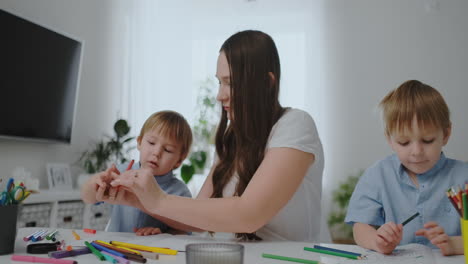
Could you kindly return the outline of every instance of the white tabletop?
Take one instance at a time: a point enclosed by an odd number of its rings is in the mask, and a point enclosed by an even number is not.
[[[446,257],[442,256],[438,250],[432,250],[426,247],[414,244],[405,246],[400,248],[391,256],[387,256],[366,250],[357,246],[351,245],[325,244],[320,245],[361,253],[369,257],[363,260],[354,260],[305,251],[303,247],[313,247],[314,243],[302,242],[291,242],[283,241],[271,242],[264,241],[260,242],[252,242],[242,243],[245,248],[244,263],[248,264],[252,263],[261,264],[286,264],[291,262],[262,258],[262,253],[264,253],[319,261],[326,264],[341,264],[352,263],[357,264],[378,263],[382,264],[389,263],[407,264],[416,263],[427,264],[432,263],[439,264],[464,264],[464,256],[454,256]],[[98,231],[95,235],[85,233],[81,230],[75,230],[81,236],[81,240],[75,240],[70,230],[64,229],[59,229],[60,239],[64,239],[67,244],[74,246],[83,246],[85,241],[101,240],[108,241],[113,240],[143,245],[158,247],[167,247],[178,250],[185,250],[185,245],[192,243],[206,243],[225,242],[234,243],[225,239],[216,239],[207,237],[180,235],[175,236],[167,234],[143,237],[134,235],[133,233],[117,233]],[[15,250],[14,254],[22,255],[26,255],[26,248],[27,244],[22,238],[42,228],[20,228],[18,232],[15,244]],[[185,263],[185,252],[180,252],[175,256],[160,255],[159,260],[154,260],[148,259],[148,263]],[[75,260],[79,263],[106,263],[97,260],[95,256],[90,254],[67,258]],[[11,261],[11,254],[0,256],[0,263],[13,263],[18,264],[27,262],[19,262]],[[45,257],[48,255],[33,255],[40,257]]]

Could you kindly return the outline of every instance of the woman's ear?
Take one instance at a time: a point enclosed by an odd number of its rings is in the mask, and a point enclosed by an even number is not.
[[[272,85],[276,82],[276,78],[274,74],[272,72],[268,72],[268,74],[270,78],[270,84]]]

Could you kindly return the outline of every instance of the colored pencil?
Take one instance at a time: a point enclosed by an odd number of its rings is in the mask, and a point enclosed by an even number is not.
[[[404,221],[402,224],[404,226],[407,224],[419,215],[419,212],[416,213]]]
[[[299,263],[312,264],[316,264],[320,263],[318,261],[303,259],[288,257],[276,255],[269,254],[263,253],[262,256],[263,258],[267,258],[279,260],[294,262]]]
[[[331,251],[345,254],[353,255],[357,256],[362,257],[363,255],[359,253],[356,253],[348,251],[341,250],[333,248],[323,247],[325,246],[314,245],[314,248],[318,249],[323,250]]]
[[[304,250],[313,252],[317,253],[321,253],[331,255],[342,257],[344,257],[352,259],[362,259],[362,257],[357,256],[353,255],[336,252],[325,250],[316,249],[314,248],[304,247]]]
[[[446,194],[449,200],[453,206],[460,216],[461,217],[462,217],[462,213],[460,209],[459,209],[457,204],[452,197],[449,191],[447,191]]]
[[[468,220],[468,200],[467,195],[468,194],[464,193],[462,195],[462,200],[463,204],[462,202],[463,214],[463,218],[464,220]]]

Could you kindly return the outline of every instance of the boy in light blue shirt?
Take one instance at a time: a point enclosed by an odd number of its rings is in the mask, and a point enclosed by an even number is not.
[[[191,194],[186,185],[174,177],[172,171],[181,165],[183,160],[187,157],[192,141],[192,134],[191,129],[185,118],[178,113],[173,111],[161,111],[153,114],[146,120],[137,139],[137,147],[140,153],[140,162],[133,165],[132,169],[136,170],[142,168],[151,170],[156,180],[162,189],[167,193],[180,196],[191,197]],[[147,214],[138,208],[122,205],[113,205],[111,216],[106,231],[119,232],[134,232],[138,235],[150,235],[167,232],[170,228],[165,223]],[[112,179],[111,173],[120,171],[124,172],[129,164],[122,164],[118,168],[112,167],[105,171],[92,176],[83,186],[81,190],[82,199],[87,203],[94,203],[101,200],[103,193],[110,189],[109,183]],[[116,199],[115,195],[115,190],[110,190],[108,194],[112,200]]]
[[[160,233],[165,233],[169,231],[169,226],[138,209],[134,207],[122,205],[113,205],[110,219],[105,231],[114,232],[135,232],[140,235],[150,235]],[[193,197],[186,185],[174,176],[172,170],[163,175],[155,175],[155,178],[160,187],[167,193],[185,197]],[[127,164],[123,164],[117,167],[118,171],[123,171],[127,168]],[[141,168],[140,163],[133,165],[131,169],[136,170]]]
[[[390,254],[398,244],[419,243],[440,248],[443,255],[463,254],[459,215],[446,196],[447,189],[465,182],[468,175],[468,165],[463,162],[447,158],[442,151],[442,147],[446,145],[451,133],[451,124],[448,107],[443,98],[437,90],[418,81],[412,80],[404,83],[398,88],[390,92],[379,104],[382,109],[386,135],[388,143],[395,153],[368,168],[360,179],[351,197],[345,222],[352,225],[355,241],[360,246],[386,254]],[[417,212],[419,216],[409,222],[403,227],[402,222]]]

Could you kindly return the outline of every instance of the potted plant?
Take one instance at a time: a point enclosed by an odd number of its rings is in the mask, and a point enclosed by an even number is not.
[[[127,161],[127,153],[135,147],[126,146],[135,138],[128,135],[130,130],[130,128],[126,120],[120,119],[115,122],[113,129],[115,133],[112,137],[108,136],[94,144],[91,149],[84,151],[80,157],[79,162],[87,174],[93,174],[105,170],[111,162],[118,163],[123,163]]]
[[[332,211],[328,218],[328,223],[331,233],[332,238],[334,243],[347,244],[355,244],[353,237],[352,226],[348,225],[344,222],[350,198],[359,179],[363,172],[361,169],[357,174],[349,176],[345,181],[340,184],[337,189],[332,192],[332,198],[333,204],[338,208]]]
[[[219,116],[216,106],[216,91],[215,93],[216,84],[214,80],[208,77],[205,81],[201,82],[198,92],[196,108],[196,120],[193,129],[193,138],[194,136],[192,150],[188,157],[185,161],[181,168],[181,177],[184,182],[187,183],[191,180],[194,174],[203,173],[207,163],[210,158],[209,154],[213,149],[214,141],[214,137]]]

